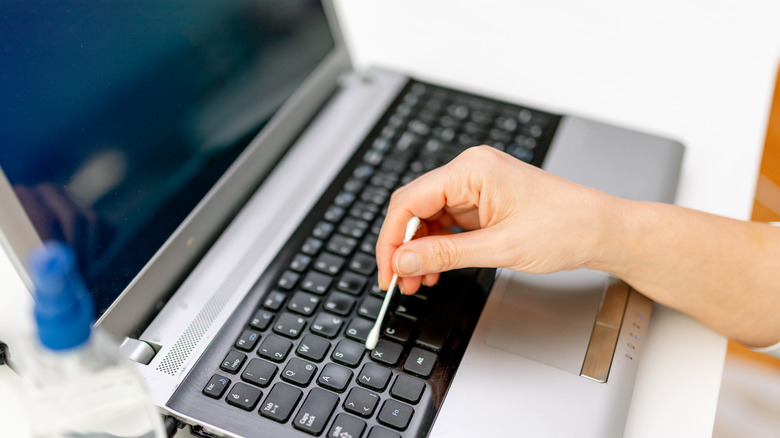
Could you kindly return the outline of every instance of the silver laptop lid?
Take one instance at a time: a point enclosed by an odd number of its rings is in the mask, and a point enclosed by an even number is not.
[[[189,1],[186,8],[178,2],[143,1],[125,5],[74,4],[59,1],[18,3],[6,16],[14,28],[6,29],[0,42],[5,54],[0,61],[0,92],[4,97],[0,135],[0,240],[26,280],[22,259],[39,240],[55,238],[68,242],[78,252],[81,267],[102,316],[99,322],[119,337],[135,331],[197,261],[335,88],[339,75],[351,66],[330,7],[317,1],[242,1],[223,2]]]

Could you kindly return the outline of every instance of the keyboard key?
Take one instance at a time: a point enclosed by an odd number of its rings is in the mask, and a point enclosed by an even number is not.
[[[290,264],[289,268],[294,271],[300,273],[305,271],[309,266],[312,260],[310,256],[303,254],[298,253]]]
[[[353,372],[349,369],[333,363],[327,363],[317,380],[319,385],[337,392],[343,392],[347,387],[353,376]]]
[[[413,404],[416,404],[420,400],[425,388],[425,383],[423,380],[404,374],[399,374],[392,386],[390,392],[392,396]]]
[[[370,233],[375,235],[379,235],[384,219],[384,215],[386,214],[386,210],[384,210],[380,216],[375,220],[370,229]]]
[[[342,339],[335,347],[331,357],[334,361],[351,367],[356,367],[362,359],[366,347],[363,345],[347,339]]]
[[[231,350],[226,356],[220,365],[220,369],[233,374],[237,373],[243,364],[247,357],[246,355],[235,350]]]
[[[360,251],[375,257],[376,251],[375,253],[378,236],[372,233],[367,235],[361,242],[359,246]]]
[[[409,319],[413,321],[416,321],[424,315],[426,307],[426,301],[416,296],[416,294],[410,296],[404,295],[399,298],[394,313],[395,315]]]
[[[433,367],[437,359],[437,355],[433,353],[414,346],[411,350],[404,364],[404,370],[408,372],[425,378],[429,377],[433,369]]]
[[[368,179],[374,172],[374,167],[370,165],[366,164],[361,164],[356,167],[351,176],[356,180],[360,181],[364,181]]]
[[[350,323],[345,331],[347,337],[362,343],[366,343],[365,342],[370,331],[373,327],[373,322],[369,320],[359,317],[355,317]]]
[[[327,240],[331,235],[335,229],[335,227],[332,223],[324,221],[319,221],[315,227],[312,232],[312,236],[318,239],[323,240]]]
[[[348,316],[355,304],[356,300],[354,297],[338,291],[335,291],[330,294],[323,307],[330,312],[343,316]]]
[[[374,426],[369,432],[368,436],[365,438],[401,438],[401,435],[397,433],[384,428],[379,426]]]
[[[309,272],[304,278],[302,282],[302,288],[307,291],[315,293],[319,295],[323,295],[328,289],[332,281],[332,277],[318,272]]]
[[[307,334],[301,341],[296,351],[297,354],[302,357],[319,362],[323,360],[327,354],[330,348],[330,342],[323,338],[312,334]]]
[[[344,322],[343,318],[325,313],[319,313],[317,316],[311,326],[311,331],[328,338],[334,338],[339,332]]]
[[[340,278],[337,283],[337,289],[349,293],[353,295],[358,295],[362,292],[366,285],[367,281],[366,277],[357,274],[352,272],[345,272]]]
[[[284,383],[276,383],[260,408],[260,414],[265,417],[269,418],[282,423],[287,421],[302,395],[301,390]]]
[[[355,193],[348,190],[344,190],[337,195],[333,202],[333,205],[346,209],[353,203],[356,198]]]
[[[380,392],[384,390],[392,376],[392,372],[388,368],[369,362],[364,365],[357,377],[357,382],[363,386],[373,389]]]
[[[374,149],[367,151],[363,158],[364,162],[372,166],[375,166],[382,162],[384,155],[381,150]]]
[[[269,335],[261,344],[257,352],[258,355],[267,359],[277,362],[283,361],[287,356],[292,347],[292,342],[274,335]]]
[[[313,435],[317,435],[321,434],[329,420],[339,401],[339,397],[334,394],[319,388],[313,388],[307,397],[293,420],[293,426],[297,429],[304,431]]]
[[[302,332],[306,324],[306,320],[299,316],[294,315],[290,313],[284,312],[279,317],[274,325],[273,330],[276,333],[295,340]]]
[[[376,320],[382,305],[382,299],[375,297],[370,296],[365,298],[361,304],[358,309],[358,313],[363,316],[372,320]]]
[[[228,404],[235,406],[248,411],[253,410],[262,395],[262,391],[255,387],[240,382],[235,384],[226,397],[226,400]]]
[[[397,173],[387,172],[379,172],[373,176],[370,181],[372,185],[381,187],[388,190],[393,190],[396,186],[399,179]]]
[[[375,257],[359,252],[353,256],[348,265],[349,269],[365,276],[369,276],[372,275],[377,266],[376,262]]]
[[[329,251],[342,256],[347,256],[351,254],[359,241],[351,237],[335,234],[328,242],[326,248]]]
[[[203,394],[213,398],[219,399],[224,393],[227,388],[230,384],[231,380],[225,377],[215,374],[211,378],[203,390]],[[350,379],[351,377],[351,371],[350,373]]]
[[[349,211],[350,216],[370,223],[370,222],[374,220],[379,212],[380,208],[378,205],[361,201],[355,203]]]
[[[309,316],[314,313],[320,300],[320,298],[315,295],[306,292],[298,291],[292,297],[288,303],[287,308],[292,311],[305,316]]]
[[[255,358],[250,360],[245,370],[241,375],[242,380],[249,382],[262,387],[266,387],[270,384],[278,369],[276,366],[271,363],[257,358]]]
[[[281,373],[281,378],[286,381],[292,383],[302,386],[308,385],[317,371],[317,367],[311,363],[295,357],[292,357],[289,361]]]
[[[367,292],[381,300],[383,300],[387,292],[379,288],[378,283],[377,277],[373,276],[368,283]]]
[[[370,357],[376,361],[387,365],[394,366],[398,361],[403,351],[403,346],[394,342],[384,339],[380,339],[377,343],[376,347],[371,352]]]
[[[247,329],[243,331],[239,337],[234,345],[238,349],[246,351],[252,351],[255,347],[260,338],[260,334],[255,331]]]
[[[260,309],[255,313],[250,321],[250,326],[261,331],[266,330],[270,325],[273,319],[275,314],[266,310]]]
[[[283,293],[279,291],[271,291],[266,297],[263,304],[267,309],[275,311],[280,309],[286,299],[287,294]]]
[[[344,413],[340,413],[336,417],[331,427],[326,435],[328,437],[340,438],[345,438],[349,437],[353,438],[357,438],[361,437],[366,427],[366,423],[361,420]]]
[[[329,275],[334,275],[338,274],[345,263],[345,258],[331,254],[326,252],[321,254],[314,262],[314,268],[318,271],[322,272]]]
[[[345,401],[343,406],[345,410],[354,414],[367,418],[371,416],[376,408],[380,400],[379,395],[370,391],[357,387],[351,389]]]
[[[364,187],[365,183],[361,181],[354,178],[350,178],[345,184],[343,188],[345,192],[346,191],[352,193],[358,193]]]
[[[290,290],[295,287],[301,275],[292,271],[285,271],[280,278],[277,283],[277,288],[284,290]]]
[[[382,331],[383,335],[398,342],[405,343],[409,340],[414,329],[414,323],[410,320],[405,318],[401,318],[394,315],[390,315],[390,318],[385,321],[385,325]]]
[[[308,237],[301,248],[301,252],[310,256],[314,256],[319,252],[323,245],[323,240],[318,239],[313,237]]]
[[[359,219],[353,218],[349,218],[344,219],[338,229],[339,233],[352,237],[356,239],[361,239],[367,230],[369,226],[369,222]]]
[[[346,212],[344,208],[336,206],[330,206],[324,215],[324,219],[330,222],[335,223],[339,222],[344,216]]]
[[[389,190],[379,187],[371,187],[369,186],[364,189],[360,196],[360,200],[364,202],[371,203],[380,206],[385,204],[389,198],[390,194]]]
[[[405,430],[411,420],[415,410],[412,407],[392,399],[390,399],[385,401],[376,419],[381,423],[399,430]]]

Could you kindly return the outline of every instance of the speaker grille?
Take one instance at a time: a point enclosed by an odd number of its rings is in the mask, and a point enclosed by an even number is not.
[[[220,286],[218,290],[204,306],[156,368],[155,370],[174,376],[178,373],[182,365],[187,359],[235,292],[247,273],[252,257],[245,257],[243,261],[236,266],[228,277]]]

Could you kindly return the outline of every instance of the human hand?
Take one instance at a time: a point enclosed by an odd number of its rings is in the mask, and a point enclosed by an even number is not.
[[[424,175],[393,193],[385,220],[378,238],[376,249],[380,287],[386,289],[394,272],[400,276],[399,287],[404,294],[414,293],[422,284],[430,286],[436,283],[440,272],[467,267],[503,267],[533,273],[546,273],[589,266],[599,258],[619,214],[615,204],[619,200],[601,192],[559,178],[488,146],[479,146],[467,150],[446,165]],[[423,224],[413,241],[402,244],[406,223],[413,215],[423,219]],[[455,234],[447,230],[456,227],[469,231]]]

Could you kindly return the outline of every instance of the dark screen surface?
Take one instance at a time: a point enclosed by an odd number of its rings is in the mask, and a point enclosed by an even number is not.
[[[319,1],[261,0],[178,0],[174,1],[148,0],[122,2],[17,0],[4,2],[0,26],[0,164],[42,240],[59,239],[75,248],[80,266],[101,314],[144,266],[284,102],[334,46]]]

